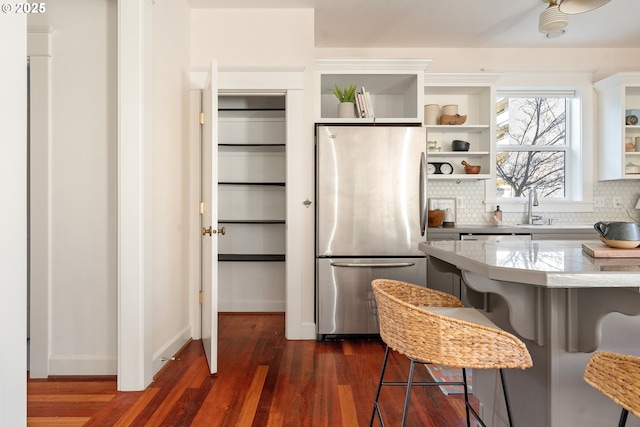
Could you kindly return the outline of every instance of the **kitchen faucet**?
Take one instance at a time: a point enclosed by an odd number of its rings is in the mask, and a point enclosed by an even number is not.
[[[537,206],[539,205],[536,188],[530,188],[528,198],[528,219],[527,224],[531,225],[535,224],[535,221],[542,221],[542,215],[532,215],[533,206]]]

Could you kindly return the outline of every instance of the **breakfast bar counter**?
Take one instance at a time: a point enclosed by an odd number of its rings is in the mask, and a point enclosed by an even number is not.
[[[619,407],[584,382],[582,375],[588,359],[595,350],[607,350],[640,356],[640,254],[635,258],[594,258],[583,251],[582,241],[433,241],[420,244],[420,249],[427,254],[436,268],[460,274],[473,298],[468,299],[498,326],[519,336],[526,343],[535,365],[526,371],[508,370],[506,375],[516,426],[557,427],[615,425],[619,416]],[[482,414],[489,426],[507,426],[497,373],[490,371],[474,371],[474,393],[481,403]],[[631,416],[626,426],[640,426],[640,421]]]

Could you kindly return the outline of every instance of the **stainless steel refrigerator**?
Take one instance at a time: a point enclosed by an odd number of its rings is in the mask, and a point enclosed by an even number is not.
[[[427,214],[426,173],[426,131],[420,126],[367,125],[316,125],[316,318],[318,341],[330,336],[375,334],[379,332],[376,307],[371,288],[371,280],[378,278],[398,279],[426,286],[426,257],[418,248],[418,243],[425,240]]]

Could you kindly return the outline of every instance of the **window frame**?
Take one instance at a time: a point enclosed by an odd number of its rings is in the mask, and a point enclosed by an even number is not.
[[[593,159],[594,113],[594,93],[590,75],[587,84],[571,85],[561,84],[557,85],[543,84],[539,86],[517,86],[497,85],[495,96],[497,100],[500,96],[523,97],[532,97],[551,96],[571,98],[571,105],[568,112],[566,134],[566,145],[565,174],[567,181],[564,198],[539,198],[538,212],[593,212],[593,177],[595,176]],[[505,212],[526,212],[527,206],[527,198],[497,198],[496,176],[485,181],[485,212],[491,212],[498,204]],[[562,74],[558,80],[586,80],[586,75],[569,77],[569,74]],[[495,135],[493,140],[496,156],[500,149]],[[546,76],[545,80],[553,81],[555,76]],[[558,151],[557,147],[553,147],[551,151]],[[530,76],[534,81],[536,76]]]

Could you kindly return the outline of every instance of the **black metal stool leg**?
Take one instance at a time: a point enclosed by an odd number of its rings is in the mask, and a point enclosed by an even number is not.
[[[467,427],[470,427],[470,413],[481,427],[487,427],[486,425],[477,412],[471,405],[468,398],[468,385],[466,373],[466,368],[462,368],[465,397],[465,406],[467,418]]]
[[[470,403],[469,405],[468,391],[467,382],[466,369],[462,367],[462,372],[464,387],[465,407],[466,415],[467,427],[470,427],[470,414],[469,409]]]
[[[375,416],[377,412],[380,423],[382,427],[384,427],[384,422],[383,422],[378,403],[380,393],[383,382],[386,366],[388,359],[389,351],[389,347],[387,344],[386,348],[381,371],[380,378],[375,398],[374,405],[371,416],[369,427],[372,427]]]
[[[369,427],[373,427],[374,420],[377,412],[380,425],[384,427],[384,423],[378,402],[383,385],[407,385],[401,425],[402,427],[406,426],[412,388],[414,381],[415,363],[423,363],[410,358],[410,368],[407,382],[384,382],[384,378],[390,350],[389,345],[386,348],[378,385],[370,421]],[[471,427],[471,414],[475,418],[480,426],[487,427],[476,411],[471,405],[469,401],[468,381],[465,368],[462,369],[467,427]],[[507,414],[510,427],[513,427],[513,420],[505,377],[503,369],[499,369],[500,378],[504,396]],[[618,427],[625,427],[628,411],[623,409]],[[417,385],[436,385],[437,383],[416,382]]]
[[[625,427],[627,419],[628,414],[628,410],[627,410],[623,408],[622,411],[618,427]]]
[[[401,427],[405,427],[407,415],[410,399],[411,390],[413,382],[414,372],[416,360],[410,358],[411,361],[406,393],[403,413]]]
[[[500,376],[504,395],[508,418],[510,427],[513,427],[513,422],[511,410],[508,395],[506,383],[504,376],[504,374],[503,369],[499,369]]]

